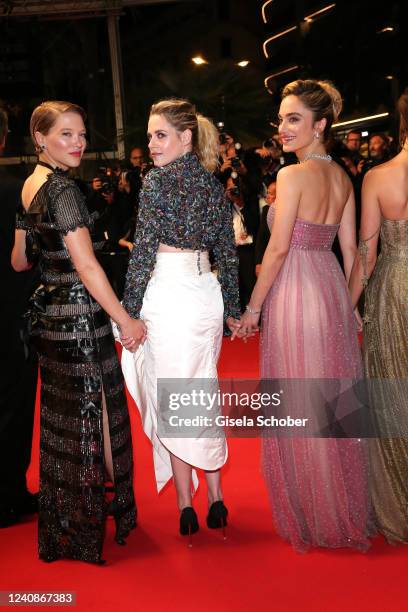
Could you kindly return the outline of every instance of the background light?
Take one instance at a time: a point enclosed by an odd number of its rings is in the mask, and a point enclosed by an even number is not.
[[[197,65],[201,65],[208,64],[208,61],[206,60],[201,56],[196,56],[192,58],[192,62]]]
[[[249,60],[243,60],[239,62],[238,61],[237,65],[243,68],[247,67],[249,64],[250,63]]]
[[[352,125],[356,123],[358,123],[370,121],[376,119],[383,118],[387,116],[389,116],[389,112],[385,112],[377,114],[368,116],[366,116],[355,119],[350,120],[336,123],[332,125],[333,129],[335,127],[339,127],[348,125]]]

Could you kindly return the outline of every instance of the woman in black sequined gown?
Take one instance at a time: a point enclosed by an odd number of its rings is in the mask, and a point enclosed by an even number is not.
[[[81,192],[64,171],[79,165],[86,143],[83,109],[69,103],[46,102],[35,109],[31,121],[31,133],[39,153],[39,163],[24,185],[22,196],[23,205],[17,219],[16,239],[12,257],[13,267],[19,271],[31,266],[26,257],[26,240],[38,246],[42,285],[33,297],[31,315],[31,338],[39,356],[41,375],[41,428],[40,451],[39,538],[39,557],[46,561],[69,558],[101,564],[106,517],[110,510],[116,523],[116,540],[120,545],[136,524],[136,512],[133,489],[133,463],[131,433],[123,380],[108,315],[119,323],[128,348],[136,347],[144,338],[144,325],[130,318],[117,300],[94,254],[103,245],[92,242],[92,219],[87,211]],[[115,496],[109,507],[105,497],[105,481],[107,477],[114,483]]]

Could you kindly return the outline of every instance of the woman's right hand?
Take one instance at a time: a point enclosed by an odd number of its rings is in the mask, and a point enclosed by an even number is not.
[[[121,325],[121,341],[124,347],[131,352],[135,352],[141,344],[145,342],[147,335],[147,329],[145,323],[140,319],[133,319],[129,317],[129,319],[126,323]]]

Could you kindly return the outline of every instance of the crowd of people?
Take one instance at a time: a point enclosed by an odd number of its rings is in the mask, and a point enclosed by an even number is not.
[[[166,437],[158,426],[163,408],[158,390],[158,380],[217,379],[217,364],[223,333],[245,341],[260,330],[261,379],[339,381],[340,394],[350,382],[364,378],[407,379],[408,347],[406,340],[407,181],[408,93],[399,100],[401,151],[393,156],[387,136],[373,133],[368,142],[368,158],[361,155],[361,133],[351,130],[343,143],[333,141],[331,127],[341,111],[341,96],[331,83],[303,79],[288,84],[282,92],[278,133],[253,150],[244,151],[229,132],[217,128],[187,100],[166,99],[152,105],[147,128],[151,168],[141,147],[132,148],[129,168],[102,169],[89,186],[69,178],[68,170],[78,168],[86,145],[85,112],[70,102],[46,101],[34,110],[29,129],[38,154],[38,164],[23,185],[1,182],[11,211],[17,208],[16,231],[8,218],[2,255],[22,277],[7,267],[10,284],[22,299],[17,311],[10,308],[6,355],[11,368],[32,381],[7,409],[0,431],[2,453],[14,454],[2,441],[14,439],[21,418],[25,420],[25,454],[1,463],[9,468],[1,476],[0,526],[10,525],[36,505],[25,485],[37,357],[41,373],[41,422],[39,517],[39,556],[46,561],[70,558],[101,564],[106,515],[111,512],[116,522],[115,540],[121,545],[136,525],[131,434],[124,387],[125,382],[141,413],[144,429],[151,440],[158,491],[172,477],[177,491],[180,534],[191,536],[200,528],[191,493],[197,486],[196,468],[205,471],[208,493],[207,527],[225,529],[228,515],[219,474],[229,455],[224,435]],[[301,553],[312,546],[369,548],[371,536],[380,531],[391,542],[408,542],[407,440],[401,415],[406,413],[406,393],[393,389],[392,430],[378,426],[370,441],[363,436],[262,436],[262,464],[277,532]],[[312,392],[302,396],[302,413],[318,426],[319,404],[327,398]],[[26,333],[21,333],[19,321],[36,270],[41,282],[26,314]],[[366,288],[362,358],[356,332],[362,321],[356,305]],[[357,247],[356,201],[361,203],[360,243]],[[124,346],[121,366],[115,348],[114,333]],[[10,395],[19,380],[9,379],[1,399]],[[6,116],[1,114],[0,144],[8,132]],[[342,268],[332,250],[337,236]],[[11,364],[9,346],[15,348],[15,366]],[[26,401],[26,416],[17,408]]]

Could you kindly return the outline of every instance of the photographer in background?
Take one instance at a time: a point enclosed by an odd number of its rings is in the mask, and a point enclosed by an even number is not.
[[[242,189],[242,180],[238,177],[234,179],[231,176],[227,178],[225,185],[225,195],[231,206],[233,218],[233,225],[235,238],[235,242],[239,263],[238,275],[239,279],[239,290],[241,311],[244,312],[245,308],[248,303],[256,280],[255,275],[254,242],[254,238],[251,232],[251,220],[246,206]]]
[[[139,168],[139,172],[140,171],[144,168],[145,162],[144,153],[142,148],[137,146],[135,146],[130,150],[129,163],[130,164],[129,168]]]
[[[288,164],[282,149],[278,133],[264,141],[261,147],[257,148],[254,152],[261,158],[261,165],[262,181],[266,188],[270,182],[275,182],[278,171],[285,165]]]
[[[346,139],[344,143],[348,151],[347,159],[349,159],[351,163],[348,166],[348,172],[355,176],[360,171],[359,169],[364,161],[364,157],[360,154],[360,148],[362,143],[361,136],[361,132],[355,129],[351,129],[347,134]]]
[[[279,135],[275,134],[264,142],[261,147],[251,149],[246,152],[244,161],[247,168],[247,172],[243,180],[244,184],[246,206],[251,210],[254,221],[254,239],[256,239],[260,222],[260,211],[266,203],[266,197],[269,184],[275,182],[277,174],[281,168],[295,162],[296,158],[291,154],[284,154],[282,150]]]
[[[109,168],[101,167],[91,183],[92,188],[90,194],[87,198],[87,205],[90,212],[97,213],[95,221],[95,231],[99,241],[103,241],[105,244],[100,254],[100,262],[118,298],[122,298],[128,259],[128,250],[119,243],[133,214],[133,208],[129,193],[120,185],[123,181],[122,175],[118,176]]]
[[[381,133],[377,133],[370,136],[369,141],[369,158],[365,165],[366,169],[364,170],[366,171],[372,167],[382,164],[390,159],[390,145],[389,140],[385,134]]]
[[[246,167],[242,160],[243,154],[241,143],[236,143],[231,135],[224,131],[224,124],[220,121],[217,125],[219,132],[219,169],[215,174],[220,181],[225,183],[232,171],[236,176],[244,176],[247,171]]]
[[[28,492],[26,482],[26,472],[30,464],[35,400],[38,373],[37,358],[23,343],[23,325],[22,316],[28,307],[28,300],[36,286],[38,278],[35,268],[18,274],[12,269],[10,259],[14,240],[16,212],[21,200],[20,196],[22,183],[8,173],[5,166],[0,166],[0,195],[1,207],[0,248],[2,295],[2,310],[0,318],[0,335],[1,339],[0,356],[1,379],[0,388],[0,527],[7,527],[15,524],[23,516],[37,511],[37,497]],[[7,114],[0,108],[0,155],[4,149],[8,128]]]
[[[139,203],[139,195],[142,184],[142,179],[146,172],[152,164],[146,164],[144,153],[141,147],[136,146],[131,149],[129,160],[129,164],[123,169],[119,186],[120,189],[126,192],[129,196],[131,204],[131,213],[129,217],[133,216],[135,208],[137,214]]]
[[[271,235],[267,221],[267,217],[269,212],[269,207],[275,204],[276,196],[276,181],[272,181],[268,186],[265,198],[265,204],[262,209],[261,214],[260,224],[255,244],[255,271],[257,277],[260,271],[262,260]]]

